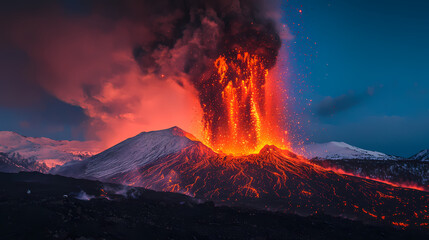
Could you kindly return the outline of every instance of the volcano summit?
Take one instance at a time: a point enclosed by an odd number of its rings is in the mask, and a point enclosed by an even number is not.
[[[313,214],[319,212],[356,218],[367,221],[389,223],[402,226],[415,226],[420,227],[429,225],[428,212],[429,196],[427,192],[397,187],[379,182],[341,174],[322,168],[291,152],[267,145],[259,153],[242,156],[234,156],[215,152],[181,129],[175,127],[166,130],[142,133],[88,159],[81,161],[71,162],[52,171],[57,174],[81,178],[85,178],[143,187],[155,190],[183,193],[197,198],[214,201],[220,204],[238,205],[305,214]]]

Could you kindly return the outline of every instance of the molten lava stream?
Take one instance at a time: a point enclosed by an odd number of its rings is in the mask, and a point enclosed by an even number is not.
[[[413,189],[415,190],[429,192],[429,189],[415,184],[398,183],[380,179],[370,177],[357,174],[345,171],[342,169],[333,167],[321,166],[325,169],[328,170],[341,174],[351,176],[353,176],[378,182],[390,185],[390,186],[404,188]],[[319,166],[320,165],[315,164],[315,165]]]

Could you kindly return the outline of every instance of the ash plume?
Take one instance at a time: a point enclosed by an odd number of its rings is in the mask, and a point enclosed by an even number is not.
[[[69,6],[53,1],[19,3],[3,3],[1,24],[3,44],[23,51],[28,55],[33,76],[30,82],[40,85],[44,90],[65,102],[81,107],[90,119],[87,128],[89,136],[95,136],[101,139],[108,139],[105,145],[110,145],[144,130],[159,129],[177,125],[191,132],[197,132],[196,126],[202,117],[202,107],[209,96],[202,93],[202,88],[212,76],[214,71],[213,62],[220,55],[227,56],[237,54],[238,50],[257,55],[263,59],[264,68],[270,69],[275,65],[281,42],[278,30],[278,2],[272,1],[243,0],[201,1],[194,0],[124,1],[95,1],[77,1]]]

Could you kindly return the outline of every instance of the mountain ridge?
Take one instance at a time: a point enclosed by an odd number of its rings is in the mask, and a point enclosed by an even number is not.
[[[427,162],[429,161],[429,149],[426,149],[422,150],[416,154],[410,157],[409,159],[414,160],[422,161]]]
[[[21,157],[46,163],[50,168],[75,160],[79,161],[97,154],[103,150],[101,142],[93,141],[61,140],[55,140],[44,137],[31,137],[10,131],[0,131],[0,152],[7,154],[20,154]],[[375,151],[359,148],[343,142],[332,141],[324,143],[313,143],[305,145],[301,148],[297,148],[297,153],[309,159],[317,160],[318,159],[335,160],[346,159],[379,160],[404,160],[409,159],[423,161],[429,161],[429,150],[425,149],[408,158],[398,157]],[[168,129],[172,131],[177,131],[177,134],[187,138],[193,141],[200,141],[194,136],[176,126]]]
[[[28,159],[26,160],[46,164],[49,168],[60,165],[72,160],[81,160],[98,152],[101,150],[100,143],[93,141],[81,141],[55,140],[43,137],[29,137],[10,131],[0,131],[0,152],[7,154],[10,158],[14,159],[14,156],[20,155],[20,159]]]
[[[346,143],[342,142],[331,141],[326,143],[315,143],[304,145],[302,154],[309,159],[326,159],[330,160],[347,159],[355,159],[378,160],[398,160],[403,158],[394,156],[379,152],[375,151],[368,150],[356,147]]]

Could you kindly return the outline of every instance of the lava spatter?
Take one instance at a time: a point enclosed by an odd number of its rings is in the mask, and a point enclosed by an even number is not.
[[[204,128],[203,134],[205,143],[218,152],[236,155],[243,155],[253,153],[257,153],[261,148],[267,144],[279,144],[282,142],[280,147],[285,147],[284,141],[285,135],[280,142],[277,132],[272,128],[279,122],[273,115],[269,113],[269,109],[273,107],[269,98],[273,94],[268,94],[266,85],[270,79],[268,76],[269,70],[264,58],[257,55],[244,51],[238,51],[227,56],[221,55],[214,62],[215,70],[203,86],[200,92],[200,99],[202,99],[203,118]]]

